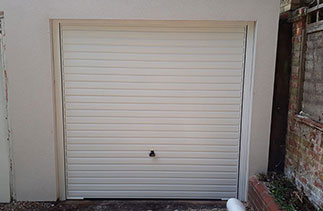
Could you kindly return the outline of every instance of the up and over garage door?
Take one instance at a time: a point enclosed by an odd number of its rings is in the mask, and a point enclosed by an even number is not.
[[[221,24],[208,27],[171,26],[109,26],[61,26],[61,44],[63,113],[65,145],[65,160],[66,192],[67,198],[177,198],[216,199],[237,197],[238,188],[241,115],[243,91],[246,30],[245,25],[233,26]]]

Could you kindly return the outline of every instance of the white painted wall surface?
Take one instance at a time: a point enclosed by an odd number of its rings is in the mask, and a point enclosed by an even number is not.
[[[0,203],[9,202],[10,200],[10,182],[9,149],[9,139],[7,117],[7,111],[6,92],[5,87],[4,64],[4,51],[2,43],[2,36],[0,33]]]
[[[50,24],[50,19],[139,19],[162,20],[209,20],[256,21],[255,73],[254,78],[252,120],[251,126],[249,174],[266,171],[268,158],[270,124],[274,76],[277,30],[279,14],[279,0],[246,0],[242,1],[234,0],[129,0],[71,0],[67,1],[61,0],[14,0],[1,0],[0,9],[5,12],[8,73],[9,73],[10,119],[12,131],[13,153],[15,176],[15,191],[17,200],[57,200],[57,177],[55,152],[55,125],[53,75]]]

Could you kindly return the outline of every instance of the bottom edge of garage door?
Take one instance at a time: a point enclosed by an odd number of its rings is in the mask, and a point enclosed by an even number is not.
[[[98,198],[121,199],[121,198],[144,199],[202,199],[200,200],[210,199],[214,200],[218,199],[222,199],[233,198],[237,197],[237,193],[235,192],[219,192],[215,193],[209,192],[202,192],[194,194],[190,193],[178,192],[173,193],[171,192],[166,192],[162,193],[162,191],[148,192],[143,193],[142,191],[140,192],[135,191],[129,192],[117,192],[113,191],[105,192],[100,192],[100,193],[95,191],[91,192],[85,192],[81,191],[83,192],[69,192],[68,195],[67,199],[80,199],[91,198],[93,199]]]

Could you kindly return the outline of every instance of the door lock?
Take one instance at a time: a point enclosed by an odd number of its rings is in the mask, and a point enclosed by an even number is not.
[[[156,155],[153,148],[152,148],[149,154],[149,157],[155,157]]]

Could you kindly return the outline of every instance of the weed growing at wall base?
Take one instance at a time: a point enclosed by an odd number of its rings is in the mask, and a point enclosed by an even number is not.
[[[303,192],[298,190],[295,185],[291,180],[284,176],[279,174],[273,173],[271,173],[267,175],[262,174],[258,175],[259,180],[264,182],[267,187],[269,188],[271,194],[275,199],[278,204],[279,204],[281,208],[287,211],[306,211],[315,210],[315,208],[308,199]]]

